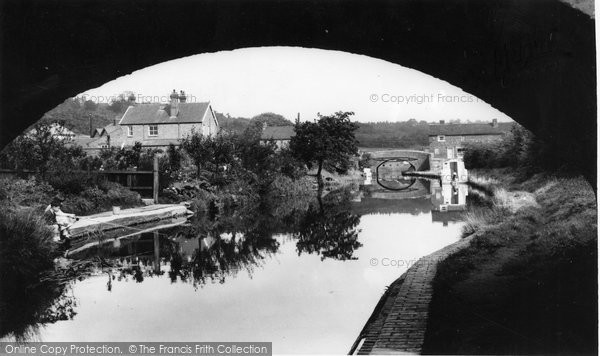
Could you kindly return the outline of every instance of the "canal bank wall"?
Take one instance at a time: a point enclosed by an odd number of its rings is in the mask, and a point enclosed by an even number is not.
[[[424,341],[427,323],[429,306],[433,293],[433,280],[436,274],[438,264],[449,256],[468,246],[477,235],[475,233],[420,259],[395,281],[390,286],[376,307],[351,349],[350,354],[364,355],[375,354],[392,354],[405,353],[420,354]]]

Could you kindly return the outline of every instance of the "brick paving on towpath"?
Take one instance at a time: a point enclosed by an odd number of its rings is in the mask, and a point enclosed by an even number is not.
[[[404,274],[390,286],[375,309],[374,313],[367,323],[358,340],[365,339],[356,353],[360,355],[377,354],[397,354],[401,353],[420,354],[423,346],[427,322],[429,306],[433,292],[432,284],[437,270],[438,263],[454,253],[469,245],[470,241],[474,238],[474,234],[420,259]]]

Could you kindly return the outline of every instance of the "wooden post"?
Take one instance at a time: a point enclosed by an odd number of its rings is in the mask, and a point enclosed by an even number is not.
[[[159,182],[158,161],[158,156],[154,154],[153,171],[153,195],[154,203],[158,205],[158,200]]]

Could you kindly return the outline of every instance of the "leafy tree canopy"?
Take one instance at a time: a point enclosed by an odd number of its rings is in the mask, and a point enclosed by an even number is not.
[[[357,141],[355,137],[355,132],[358,128],[358,124],[350,121],[350,117],[355,114],[352,112],[345,112],[339,111],[332,115],[328,116],[319,115],[319,119],[315,122],[309,122],[297,123],[295,126],[295,133],[290,142],[290,148],[294,155],[300,160],[306,163],[310,169],[315,163],[318,168],[317,177],[320,185],[322,185],[322,178],[321,173],[324,165],[334,169],[340,173],[345,173],[350,166],[350,158],[357,154]]]
[[[120,107],[116,112],[106,103],[96,103],[90,100],[85,101],[80,98],[69,98],[59,105],[45,114],[38,122],[42,124],[50,124],[56,122],[61,122],[67,128],[78,134],[90,134],[90,118],[92,121],[92,129],[101,128],[113,123],[116,119],[120,119],[122,115],[127,108],[127,106]]]
[[[266,123],[269,126],[291,126],[295,124],[281,115],[270,112],[265,112],[267,113],[262,113],[250,119],[251,124],[257,122],[262,124]]]

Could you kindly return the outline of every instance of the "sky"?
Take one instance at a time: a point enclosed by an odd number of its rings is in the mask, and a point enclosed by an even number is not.
[[[100,87],[83,92],[77,96],[98,102],[108,102],[113,97],[125,91],[134,91],[138,102],[167,102],[170,93],[173,89],[185,91],[189,102],[211,102],[213,110],[236,117],[252,117],[264,112],[278,113],[291,120],[295,119],[299,113],[302,121],[317,118],[317,113],[325,115],[340,111],[351,111],[355,113],[354,120],[361,122],[423,120],[431,122],[441,120],[476,120],[491,121],[494,117],[501,121],[512,121],[509,117],[477,98],[448,83],[421,72],[382,60],[366,56],[337,51],[292,47],[260,47],[194,55],[154,65],[106,83]]]

